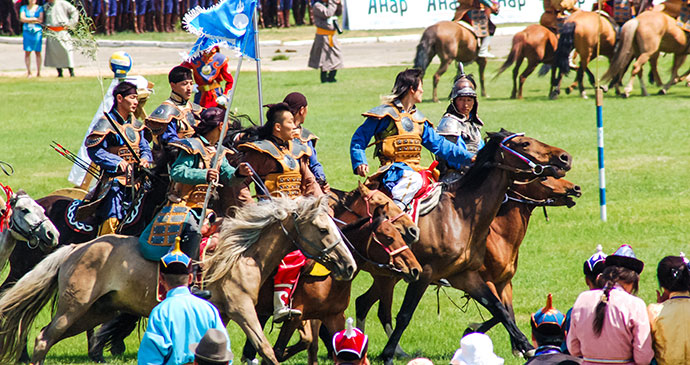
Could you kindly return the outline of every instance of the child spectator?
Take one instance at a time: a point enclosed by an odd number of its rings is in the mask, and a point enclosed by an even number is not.
[[[560,347],[565,338],[566,333],[563,327],[565,320],[564,315],[552,305],[552,295],[548,294],[546,306],[545,306],[531,316],[532,338],[536,347],[535,355],[525,364],[536,365],[575,365],[583,363],[581,359],[562,353]]]
[[[494,354],[492,341],[488,336],[482,333],[470,333],[462,338],[460,342],[460,347],[453,356],[450,362],[451,365],[503,365],[504,361],[503,359]]]

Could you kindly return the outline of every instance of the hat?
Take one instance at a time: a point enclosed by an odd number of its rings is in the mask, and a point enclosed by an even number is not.
[[[624,244],[619,247],[614,254],[608,256],[605,260],[605,267],[614,266],[618,266],[626,268],[634,271],[640,274],[643,270],[644,264],[641,260],[637,259],[630,245]]]
[[[604,262],[607,256],[607,255],[603,253],[602,246],[598,244],[596,248],[597,251],[588,259],[584,262],[583,267],[583,271],[585,276],[591,276],[595,277],[599,275],[603,270],[605,266]]]
[[[283,101],[285,103],[289,106],[290,110],[293,114],[299,111],[302,107],[306,107],[308,105],[306,97],[302,94],[298,92],[292,92],[285,97]]]
[[[190,271],[191,258],[181,251],[180,246],[180,238],[179,236],[175,238],[175,243],[172,250],[162,257],[161,258],[161,265],[160,272],[167,274],[188,274]]]
[[[189,349],[195,354],[195,359],[201,359],[207,361],[217,363],[227,363],[234,359],[234,355],[228,348],[227,334],[220,330],[215,328],[210,328],[202,338],[199,343],[193,343],[189,345]]]
[[[472,97],[476,99],[477,95],[475,88],[472,82],[468,78],[464,77],[459,77],[455,83],[451,92],[451,99],[455,99],[455,98],[464,96],[467,97]]]
[[[411,360],[406,364],[409,365],[433,365],[433,362],[427,358],[416,358]]]
[[[130,55],[126,52],[122,51],[117,51],[112,54],[109,61],[110,65],[110,69],[114,72],[116,78],[126,78],[127,74],[131,69],[132,65],[132,59]]]
[[[346,320],[346,329],[337,333],[333,336],[332,343],[336,358],[345,361],[352,361],[362,359],[366,354],[368,346],[368,336],[364,334],[361,330],[353,327],[353,320],[351,317]]]
[[[553,307],[552,302],[552,294],[548,293],[546,305],[531,316],[531,323],[533,330],[545,335],[558,335],[562,334],[562,326],[565,320],[565,317],[562,312]]]
[[[455,353],[451,361],[452,364],[465,365],[501,365],[505,362],[503,359],[494,354],[492,341],[488,336],[482,333],[470,333],[462,338],[460,342],[460,348]]]

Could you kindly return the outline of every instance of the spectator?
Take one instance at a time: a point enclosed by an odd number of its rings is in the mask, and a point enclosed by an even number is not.
[[[363,333],[360,329],[353,327],[353,318],[348,318],[346,322],[346,329],[335,334],[332,339],[332,345],[334,352],[334,359],[335,365],[370,365],[369,361],[367,357],[368,341],[368,336]]]
[[[339,43],[335,37],[336,28],[334,23],[336,14],[341,7],[340,0],[319,0],[313,5],[314,22],[316,29],[316,35],[310,51],[310,55],[308,67],[321,70],[321,82],[336,82],[335,78],[337,70],[343,68],[343,61]]]
[[[226,331],[222,331],[214,328],[208,330],[199,343],[191,344],[190,348],[194,353],[194,365],[221,365],[230,364],[233,359],[233,354],[230,349],[228,344]]]
[[[68,29],[75,26],[79,20],[79,11],[71,4],[65,0],[49,0],[45,6],[45,25],[47,29],[46,56],[44,62],[44,67],[57,67],[58,77],[63,77],[63,68],[68,68],[70,76],[74,77],[72,43],[72,39]]]
[[[31,53],[35,52],[36,61],[37,77],[40,77],[41,63],[42,39],[42,29],[41,24],[44,20],[44,11],[43,7],[37,4],[37,0],[28,0],[28,3],[24,3],[20,9],[20,20],[23,24],[23,48],[25,52],[25,63],[27,71],[27,77],[32,77],[31,68]]]
[[[632,295],[638,290],[639,276],[644,266],[643,262],[636,258],[630,245],[622,245],[616,252],[605,259],[605,269],[597,280],[603,289],[590,290],[580,294],[573,307],[570,329],[567,335],[567,345],[571,355],[585,358],[583,364],[613,363],[620,364],[649,364],[653,357],[650,333],[650,326],[645,304],[643,300]]]
[[[525,363],[533,365],[575,365],[583,363],[581,359],[562,353],[560,347],[565,338],[566,333],[563,327],[565,320],[564,315],[552,305],[552,295],[548,294],[546,306],[542,308],[531,316],[532,338],[536,347],[535,356]]]
[[[138,365],[169,364],[184,364],[194,362],[194,354],[190,348],[190,344],[199,343],[205,333],[210,329],[215,328],[227,335],[225,327],[216,308],[209,302],[192,295],[188,287],[193,278],[190,272],[191,259],[179,249],[179,237],[175,243],[174,249],[161,258],[160,270],[163,275],[162,283],[167,291],[166,299],[157,305],[150,314],[147,328],[138,351]]]
[[[433,365],[433,362],[427,358],[416,358],[411,360],[406,364],[409,365]]]
[[[648,305],[648,311],[651,327],[654,353],[658,365],[677,364],[690,364],[690,354],[688,350],[690,346],[690,333],[688,329],[690,325],[690,271],[683,257],[675,256],[667,256],[659,262],[657,270],[658,282],[664,293],[657,292],[658,303]]]
[[[451,365],[503,365],[504,361],[503,359],[494,354],[492,341],[488,336],[482,333],[470,333],[462,338],[460,342],[460,347],[453,356],[450,362]]]

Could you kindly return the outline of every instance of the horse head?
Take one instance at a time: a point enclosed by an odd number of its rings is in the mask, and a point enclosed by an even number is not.
[[[420,233],[418,226],[414,223],[411,217],[407,214],[398,206],[394,203],[392,199],[384,193],[379,190],[370,188],[359,182],[357,190],[361,199],[357,199],[351,203],[350,209],[360,216],[365,216],[372,217],[372,212],[379,207],[383,207],[386,215],[391,218],[391,222],[400,232],[407,243],[411,244],[418,241]]]
[[[30,247],[34,248],[38,246],[44,251],[48,252],[57,247],[59,239],[59,232],[50,220],[45,214],[44,209],[27,194],[24,191],[20,190],[10,196],[6,206],[10,212],[10,228],[15,238],[22,241],[27,241]]]
[[[582,195],[580,186],[576,185],[568,180],[562,179],[556,179],[552,177],[542,177],[544,178],[535,179],[525,183],[514,183],[510,189],[509,195],[516,194],[516,199],[537,205],[554,206],[566,206],[569,208],[576,204],[572,197],[579,197]]]
[[[422,270],[421,266],[405,241],[400,232],[386,213],[386,206],[378,206],[374,211],[371,218],[365,216],[343,227],[342,230],[350,241],[356,254],[361,257],[366,271],[377,274],[391,276],[400,276],[407,282],[417,281]]]
[[[339,230],[329,214],[328,199],[325,195],[317,199],[301,197],[297,199],[297,208],[292,214],[292,219],[297,238],[292,241],[306,256],[322,264],[332,272],[337,280],[352,280],[357,269],[357,265],[350,251],[344,242]],[[288,230],[283,226],[284,230],[288,236]]]
[[[572,167],[572,156],[562,149],[548,145],[533,138],[525,136],[521,133],[512,133],[503,129],[496,133],[488,133],[487,147],[495,153],[494,160],[497,166],[513,173],[515,179],[526,179],[541,176],[552,176],[558,178],[564,177],[566,173]],[[480,160],[479,154],[476,160]]]

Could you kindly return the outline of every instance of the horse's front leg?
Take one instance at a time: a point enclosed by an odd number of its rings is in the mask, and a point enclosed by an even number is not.
[[[684,62],[687,56],[688,55],[682,55],[676,54],[674,56],[674,60],[672,68],[672,74],[670,79],[668,83],[664,85],[662,89],[659,92],[660,95],[666,95],[671,86],[675,85],[676,83],[680,81],[678,75],[678,71],[680,67]]]
[[[247,338],[262,357],[264,361],[273,364],[279,364],[272,347],[265,335],[261,324],[254,307],[254,301],[249,296],[235,293],[232,302],[228,302],[226,310],[232,320],[236,322],[244,332]]]
[[[479,74],[481,91],[481,95],[484,97],[489,97],[487,93],[485,88],[484,77],[484,73],[487,62],[487,59],[483,57],[477,57],[477,62],[479,70]]]
[[[245,340],[245,344],[243,348],[242,357],[242,363],[249,362],[247,363],[252,363],[255,361],[257,352],[256,348],[252,344],[246,337]],[[266,323],[270,317],[269,315],[259,315],[258,318],[263,329]]]

